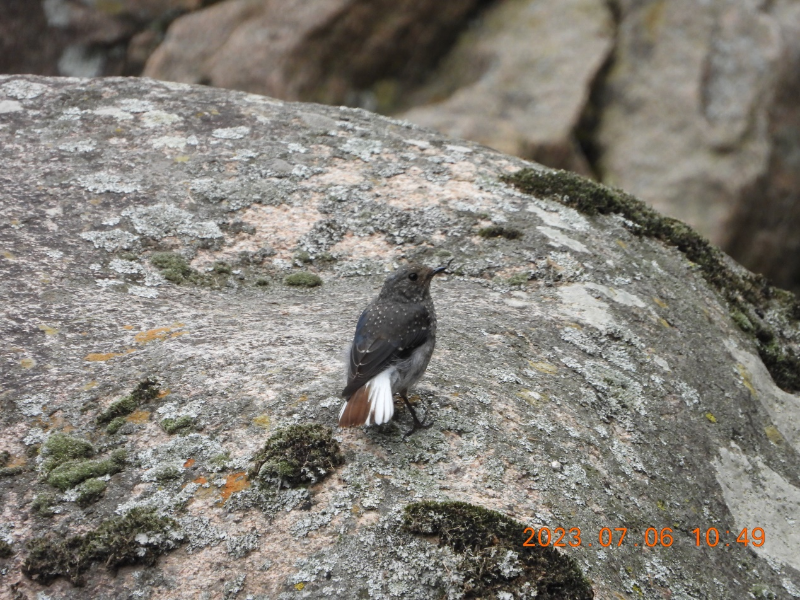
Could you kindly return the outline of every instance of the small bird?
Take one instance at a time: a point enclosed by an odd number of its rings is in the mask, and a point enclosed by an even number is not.
[[[414,426],[406,435],[427,426],[419,420],[407,397],[408,389],[418,381],[425,371],[434,350],[437,321],[430,292],[430,284],[435,275],[446,271],[450,263],[436,268],[414,265],[403,266],[388,276],[377,298],[370,303],[360,316],[350,350],[347,372],[347,384],[342,393],[346,400],[339,414],[339,426],[381,425],[390,421],[394,413],[393,393],[399,393],[407,406],[413,419]]]

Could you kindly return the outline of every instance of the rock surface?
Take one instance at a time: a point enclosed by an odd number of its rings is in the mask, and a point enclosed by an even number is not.
[[[489,9],[474,27],[467,32],[431,77],[431,83],[414,93],[411,102],[420,106],[404,113],[402,117],[422,125],[429,126],[453,136],[474,140],[507,153],[532,159],[556,168],[565,168],[588,175],[593,173],[575,134],[588,102],[592,83],[607,60],[614,43],[614,23],[606,1],[600,0],[511,0]]]
[[[387,0],[375,1],[327,0],[311,3],[300,0],[229,0],[178,20],[171,26],[165,41],[150,58],[144,72],[145,76],[189,83],[202,83],[291,99],[311,100],[337,104],[355,101],[359,91],[385,78],[418,79],[450,44],[480,0],[453,0],[446,2],[423,0]]]
[[[0,337],[2,344],[0,391],[0,542],[0,595],[4,598],[179,598],[462,597],[477,588],[488,598],[532,597],[520,540],[517,553],[499,533],[489,545],[471,550],[455,545],[430,501],[462,501],[458,514],[473,515],[479,506],[502,512],[496,527],[581,528],[581,545],[559,549],[589,578],[596,598],[791,598],[800,595],[799,533],[787,524],[800,511],[800,406],[797,394],[778,389],[726,303],[679,250],[631,233],[629,221],[615,215],[587,216],[550,198],[527,195],[500,179],[533,164],[366,111],[284,102],[238,92],[137,79],[90,80],[0,77]],[[438,347],[418,390],[434,426],[403,439],[410,416],[398,406],[398,421],[382,429],[335,431],[344,464],[300,487],[259,484],[252,469],[269,436],[306,423],[335,427],[343,376],[342,355],[359,313],[393,267],[407,260],[438,264],[452,257],[455,274],[435,281],[433,294],[439,316]],[[44,587],[49,546],[26,546],[49,531],[85,550],[77,587],[61,575]],[[744,547],[735,537],[744,529],[764,528],[765,545]],[[286,285],[287,274],[316,273],[323,285],[311,288]],[[644,545],[648,527],[674,536],[670,547]],[[798,320],[785,317],[781,335],[798,343]],[[722,532],[719,546],[707,548],[704,532],[713,527]],[[493,567],[479,576],[469,569],[475,556]],[[601,528],[611,528],[615,542],[602,548]],[[92,558],[108,545],[115,553],[107,559]],[[126,532],[116,546],[108,531]],[[628,530],[619,547],[618,526]]]
[[[796,98],[778,93],[800,70],[800,47],[797,33],[800,26],[800,6],[795,2],[781,0],[767,4],[747,1],[696,3],[682,0],[677,2],[630,1],[623,5],[614,62],[600,92],[599,104],[604,107],[595,138],[599,149],[598,170],[603,180],[618,185],[652,203],[657,209],[691,223],[718,244],[728,245],[729,223],[742,204],[765,209],[750,190],[758,186],[760,196],[784,185],[769,156],[795,153],[800,121],[783,107],[796,106]],[[764,267],[757,250],[746,250],[738,243],[736,256],[747,265]],[[780,276],[782,267],[777,263],[763,272],[787,285],[793,283]],[[768,208],[773,221],[786,212],[785,207]],[[752,238],[760,235],[749,222],[746,231]],[[800,258],[796,251],[786,257],[795,265]],[[792,187],[790,194],[796,204],[800,188]],[[790,115],[776,128],[774,121]]]

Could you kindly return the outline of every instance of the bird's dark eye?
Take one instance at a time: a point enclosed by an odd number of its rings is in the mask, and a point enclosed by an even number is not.
[[[408,276],[411,281],[416,281],[418,277],[417,273],[413,272],[408,275]]]

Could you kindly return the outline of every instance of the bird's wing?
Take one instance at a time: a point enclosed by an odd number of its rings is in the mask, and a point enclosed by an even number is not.
[[[368,381],[394,363],[409,356],[412,351],[427,341],[430,334],[430,315],[424,305],[403,305],[401,309],[392,311],[392,321],[388,321],[389,309],[380,303],[376,303],[366,308],[359,319],[350,353],[347,385],[341,394],[347,398]]]

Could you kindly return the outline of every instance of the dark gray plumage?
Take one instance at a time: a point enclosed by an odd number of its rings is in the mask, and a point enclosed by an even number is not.
[[[347,399],[340,412],[339,425],[345,427],[387,423],[394,414],[393,393],[399,393],[408,407],[414,421],[414,430],[425,425],[419,421],[407,397],[408,390],[424,373],[434,350],[437,320],[430,292],[430,283],[435,275],[445,271],[447,265],[433,269],[423,266],[412,265],[399,268],[387,278],[378,297],[369,304],[360,317],[349,354],[347,384],[341,395]]]

